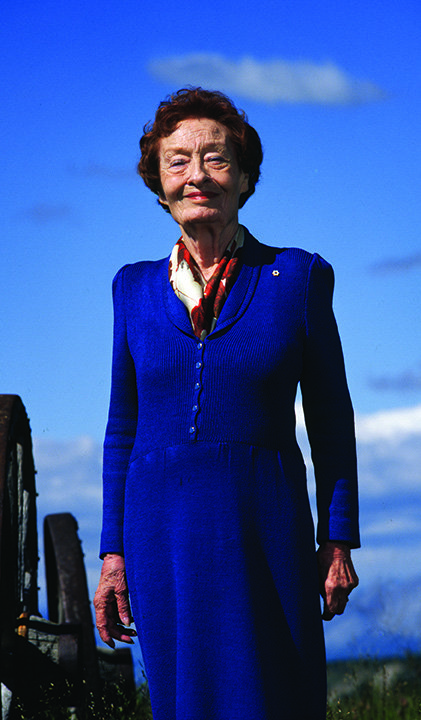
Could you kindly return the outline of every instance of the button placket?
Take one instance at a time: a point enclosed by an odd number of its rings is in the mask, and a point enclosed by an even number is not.
[[[203,360],[205,345],[203,341],[196,340],[196,346],[194,378],[194,387],[193,400],[190,419],[189,434],[191,440],[194,441],[197,436],[197,418],[200,408],[200,394],[202,387],[202,380]]]

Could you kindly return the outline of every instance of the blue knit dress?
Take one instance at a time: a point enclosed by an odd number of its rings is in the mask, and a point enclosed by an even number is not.
[[[168,282],[168,259],[122,267],[114,281],[115,324],[111,402],[104,449],[104,513],[101,552],[124,552],[130,597],[149,682],[154,720],[324,720],[326,711],[325,657],[315,554],[314,529],[308,501],[305,466],[296,441],[294,403],[299,382],[317,482],[318,543],[330,539],[359,546],[354,424],[338,333],[332,310],[333,271],[323,259],[299,249],[278,249],[261,244],[246,232],[242,267],[214,329],[202,342],[194,336],[186,310]]]

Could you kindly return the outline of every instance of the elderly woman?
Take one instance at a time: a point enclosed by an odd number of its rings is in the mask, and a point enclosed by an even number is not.
[[[104,512],[101,554],[103,566],[95,601],[100,637],[113,648],[114,639],[132,643],[130,600],[149,683],[154,720],[322,720],[326,713],[325,658],[319,587],[324,598],[324,619],[343,612],[350,592],[358,582],[350,557],[350,548],[359,547],[355,445],[352,408],[347,387],[340,342],[332,309],[333,271],[321,257],[296,248],[278,248],[261,244],[238,221],[238,211],[253,193],[259,177],[262,152],[259,136],[229,99],[222,94],[197,88],[181,90],[160,105],[153,124],[145,127],[138,173],[179,226],[181,236],[168,259],[124,266],[114,280],[115,321],[111,402],[104,449]],[[318,511],[317,556],[303,460],[296,441],[294,403],[299,382],[316,477]]]

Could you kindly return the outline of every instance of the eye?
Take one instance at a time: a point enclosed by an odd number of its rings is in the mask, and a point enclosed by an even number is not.
[[[169,164],[169,167],[181,167],[185,165],[187,161],[186,159],[180,158],[175,158],[171,160]]]
[[[213,165],[224,165],[228,164],[228,162],[226,158],[220,155],[212,155],[207,158],[207,161],[211,163]]]

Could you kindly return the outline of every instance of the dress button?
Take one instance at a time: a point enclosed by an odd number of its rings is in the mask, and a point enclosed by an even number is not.
[[[200,362],[196,362],[196,368],[199,369],[202,365],[202,363]]]
[[[195,432],[196,428],[193,426],[189,428],[189,433],[192,434]]]
[[[196,390],[200,388],[200,383],[198,382],[195,383],[195,388]]]
[[[203,343],[201,342],[200,341],[197,345],[197,349],[199,349],[199,350],[203,347]]]
[[[198,408],[197,404],[196,406],[195,404],[192,408],[193,413],[194,412],[197,412]]]

